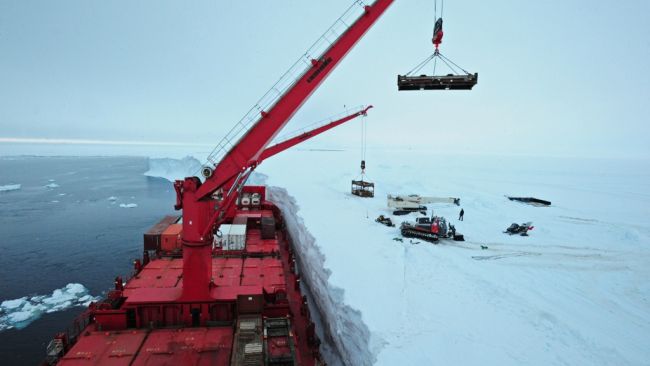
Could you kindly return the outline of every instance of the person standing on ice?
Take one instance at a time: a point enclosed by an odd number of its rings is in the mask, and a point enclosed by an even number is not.
[[[463,221],[464,215],[464,209],[461,208],[461,210],[459,214],[459,219],[457,220],[462,221]]]

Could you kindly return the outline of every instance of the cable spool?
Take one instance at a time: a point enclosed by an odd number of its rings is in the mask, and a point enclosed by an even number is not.
[[[203,177],[207,179],[211,177],[212,176],[214,171],[212,167],[206,166],[205,166],[201,169],[201,173]]]

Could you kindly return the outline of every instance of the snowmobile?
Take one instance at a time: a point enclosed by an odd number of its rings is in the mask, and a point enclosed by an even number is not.
[[[452,239],[455,241],[464,241],[464,235],[457,233],[455,227],[447,222],[444,217],[434,216],[430,218],[426,217],[417,218],[415,223],[403,222],[401,225],[400,229],[402,236],[409,238],[416,238],[431,242],[436,243],[441,239]]]
[[[532,222],[526,222],[526,223],[519,224],[513,223],[503,232],[510,235],[514,235],[518,234],[522,236],[528,236],[527,232],[533,229]]]
[[[389,227],[395,227],[395,225],[390,218],[386,217],[385,217],[382,215],[380,215],[375,221]]]

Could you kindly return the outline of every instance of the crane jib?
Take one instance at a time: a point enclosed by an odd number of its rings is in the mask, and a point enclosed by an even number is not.
[[[316,70],[308,77],[307,82],[310,83],[332,62],[332,57],[329,57],[324,61],[322,61]]]

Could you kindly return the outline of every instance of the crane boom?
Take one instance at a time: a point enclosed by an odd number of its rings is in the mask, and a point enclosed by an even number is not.
[[[278,143],[265,149],[259,157],[257,162],[258,166],[264,160],[296,145],[331,129],[358,117],[361,116],[365,116],[367,112],[373,106],[368,106],[368,107],[349,115],[321,126]]]
[[[264,149],[286,124],[294,114],[309,97],[327,77],[356,43],[370,28],[395,0],[377,0],[371,5],[364,5],[364,13],[321,55],[311,59],[311,65],[278,100],[269,110],[261,110],[257,121],[215,166],[215,174],[204,182],[197,192],[196,199],[202,199],[208,197],[216,190],[227,184],[243,170],[256,163],[257,159]]]

